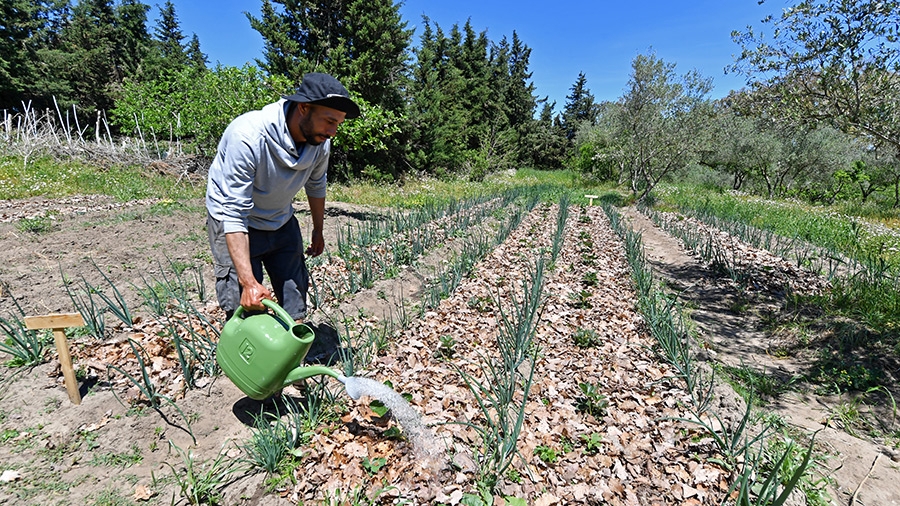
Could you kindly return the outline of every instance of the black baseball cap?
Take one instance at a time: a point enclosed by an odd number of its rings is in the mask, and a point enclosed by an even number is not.
[[[325,73],[309,73],[304,75],[301,83],[294,94],[282,97],[288,100],[296,102],[309,103],[329,107],[345,113],[348,120],[360,116],[360,110],[358,106],[349,96],[349,91],[335,78]]]

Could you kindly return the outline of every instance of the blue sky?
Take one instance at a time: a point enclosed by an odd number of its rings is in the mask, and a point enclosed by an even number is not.
[[[714,88],[711,96],[718,98],[745,85],[742,76],[723,73],[740,49],[731,39],[731,32],[750,25],[761,28],[760,20],[769,14],[777,16],[786,5],[784,0],[771,0],[759,6],[758,0],[730,0],[658,1],[558,0],[554,2],[527,0],[406,0],[400,12],[410,28],[416,28],[412,44],[418,45],[423,14],[447,31],[457,22],[461,28],[468,19],[476,31],[486,31],[490,41],[499,42],[505,35],[509,40],[514,30],[531,49],[530,67],[537,95],[555,101],[560,111],[580,71],[585,73],[588,87],[598,101],[614,100],[623,95],[635,56],[653,51],[664,61],[675,64],[679,76],[694,68],[713,80]],[[251,28],[243,12],[259,13],[261,2],[257,0],[173,0],[183,33],[187,36],[196,33],[211,63],[240,66],[261,56],[262,38]],[[158,16],[158,10],[153,3],[149,14],[151,31]]]

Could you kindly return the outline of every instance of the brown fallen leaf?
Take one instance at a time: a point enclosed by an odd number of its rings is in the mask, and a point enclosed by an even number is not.
[[[157,494],[144,485],[139,484],[135,488],[133,499],[136,501],[147,501]]]

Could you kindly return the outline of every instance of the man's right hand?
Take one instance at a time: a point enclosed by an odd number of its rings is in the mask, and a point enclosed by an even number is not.
[[[271,292],[257,280],[253,274],[250,260],[249,237],[246,232],[232,232],[225,235],[226,242],[241,288],[241,297],[240,304],[246,310],[262,311],[266,309],[261,302],[265,299],[273,299]]]
[[[255,279],[242,288],[240,305],[246,310],[257,311],[264,311],[266,308],[261,301],[267,299],[274,300],[270,291],[263,285],[255,281]]]

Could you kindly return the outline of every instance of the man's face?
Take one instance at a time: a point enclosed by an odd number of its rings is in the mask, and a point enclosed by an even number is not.
[[[299,118],[299,130],[305,139],[307,144],[316,146],[335,136],[339,125],[345,120],[346,113],[327,107],[310,104],[298,104]]]

